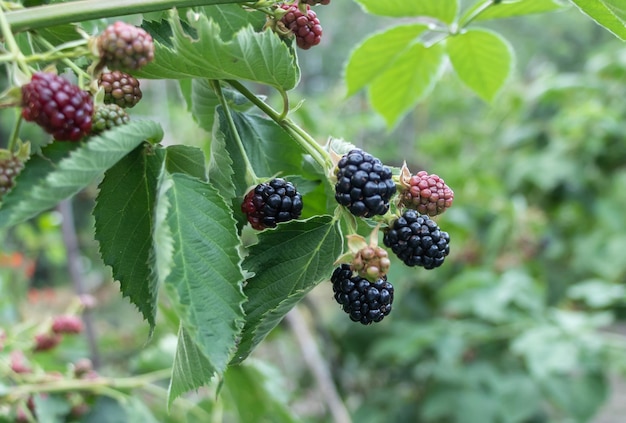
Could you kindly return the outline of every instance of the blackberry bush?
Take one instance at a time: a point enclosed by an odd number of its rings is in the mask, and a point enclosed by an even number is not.
[[[282,17],[280,22],[295,35],[296,41],[298,47],[306,50],[320,43],[322,34],[322,28],[319,20],[315,12],[311,10],[308,4],[306,6],[306,12],[302,12],[299,8],[297,4],[282,4],[281,6],[286,12]]]
[[[343,310],[349,314],[351,320],[366,325],[380,321],[391,312],[394,295],[394,289],[391,283],[387,282],[386,277],[381,278],[373,282],[354,274],[349,264],[342,264],[335,269],[331,277],[335,300],[341,305]]]
[[[121,21],[118,21],[107,27],[100,35],[97,40],[97,44],[101,59],[100,64],[113,70],[124,69],[136,70],[143,67],[154,59],[154,45],[152,36],[143,29],[126,23]]]
[[[335,198],[338,203],[348,208],[353,215],[361,217],[372,217],[376,215],[384,215],[389,209],[389,202],[396,190],[390,169],[382,164],[380,160],[359,149],[353,149],[340,159],[335,170],[337,181],[335,185]]]
[[[408,266],[421,266],[427,269],[432,269],[441,266],[449,252],[449,246],[450,238],[448,233],[440,230],[439,226],[426,215],[421,215],[415,210],[408,209],[399,218],[394,221],[383,237],[384,244],[388,247]]]
[[[254,229],[261,230],[275,227],[279,223],[289,221],[300,217],[303,206],[302,197],[293,184],[281,178],[275,178],[267,182],[259,184],[252,190],[247,193],[241,205],[241,209],[246,215],[248,221]]]
[[[44,72],[37,72],[32,77],[31,81],[22,87],[22,116],[27,121],[33,121],[58,140],[69,141],[77,141],[90,132],[92,124],[92,115],[94,110],[92,96],[87,92],[82,90],[65,79],[52,73]]]
[[[104,104],[115,104],[123,108],[133,108],[142,98],[142,93],[139,80],[128,74],[118,70],[101,73],[98,80],[98,85],[104,89]]]

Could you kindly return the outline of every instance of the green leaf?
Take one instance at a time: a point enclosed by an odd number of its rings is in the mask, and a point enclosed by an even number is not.
[[[149,121],[131,121],[126,125],[120,126],[105,132],[99,136],[92,137],[86,142],[81,144],[67,156],[51,166],[46,165],[44,170],[35,172],[45,172],[45,177],[33,182],[31,178],[34,172],[29,172],[25,179],[29,181],[22,184],[22,178],[18,176],[18,185],[5,198],[0,209],[0,228],[17,224],[53,207],[62,200],[72,196],[90,184],[111,167],[146,139],[157,141],[161,139],[163,135],[162,129],[157,123]],[[51,151],[64,151],[62,147]]]
[[[394,127],[398,120],[403,116],[434,88],[444,69],[444,50],[441,44],[436,44],[428,48],[421,44],[413,44],[394,61],[392,66],[373,81],[369,89],[370,100],[375,110],[385,118],[388,127]]]
[[[173,241],[172,260],[169,273],[165,277],[166,292],[177,310],[183,325],[206,359],[207,367],[203,369],[192,369],[199,372],[223,373],[230,359],[243,324],[242,304],[245,299],[241,287],[243,278],[238,251],[239,241],[234,220],[224,200],[215,188],[197,179],[184,174],[177,173],[162,175],[170,185],[165,194],[170,205],[165,223],[169,229]]]
[[[424,25],[401,25],[373,35],[368,38],[352,51],[346,69],[347,96],[352,95],[369,84],[388,69],[392,68],[398,57],[405,53],[411,44],[428,28]]]
[[[244,290],[249,300],[244,306],[247,317],[238,351],[233,361],[241,363],[251,352],[280,321],[288,311],[314,287],[321,282],[329,279],[334,267],[334,262],[342,250],[342,237],[336,224],[330,216],[318,216],[305,221],[295,221],[278,225],[277,229],[260,232],[258,243],[252,246],[243,266],[246,270],[255,274],[247,283]]]
[[[191,110],[194,118],[201,128],[211,132],[213,128],[216,107],[221,103],[211,85],[210,79],[193,79],[191,86]],[[227,86],[222,86],[222,92],[227,102],[232,109],[243,112],[249,109],[253,106],[251,102],[238,92]]]
[[[282,423],[294,423],[299,421],[292,413],[288,407],[285,393],[289,391],[283,379],[278,371],[261,362],[248,360],[244,364],[236,366],[230,366],[224,377],[224,387],[239,417],[237,421],[243,423],[265,422]]]
[[[602,26],[622,40],[626,41],[626,6],[623,0],[572,0],[573,3],[584,13],[590,17],[597,23]]]
[[[176,398],[185,393],[205,385],[211,380],[215,370],[213,365],[207,358],[197,343],[193,340],[193,336],[182,325],[179,329],[177,349],[172,370],[172,375],[168,392],[168,405],[170,405]]]
[[[466,32],[450,37],[446,41],[446,47],[450,60],[455,71],[461,80],[478,95],[486,101],[491,101],[503,86],[512,70],[513,66],[513,50],[507,41],[498,34],[484,29],[471,29]]]
[[[218,121],[214,125],[212,137],[209,165],[209,179],[211,183],[221,194],[227,202],[234,200],[237,196],[234,178],[234,164],[227,147],[227,136]],[[236,147],[230,145],[231,149]]]
[[[458,0],[421,0],[417,1],[397,0],[355,0],[369,13],[382,16],[401,17],[407,17],[424,16],[434,18],[446,23],[453,23],[459,8],[459,4]]]
[[[152,249],[153,218],[156,198],[157,180],[163,159],[144,146],[139,146],[107,171],[100,185],[93,214],[95,219],[95,238],[99,243],[101,256],[105,264],[111,266],[114,278],[119,281],[122,294],[135,304],[153,329],[155,325],[156,307],[158,289],[156,279],[151,277],[153,263],[151,259]]]
[[[265,84],[286,90],[295,88],[300,76],[296,57],[287,45],[272,31],[255,32],[253,28],[248,26],[238,31],[232,40],[226,42],[222,39],[219,25],[200,14],[197,20],[192,20],[190,24],[197,34],[195,39],[185,32],[179,18],[175,16],[171,22],[173,34],[173,49],[155,40],[155,60],[134,75],[143,78],[166,79],[204,78],[213,79],[242,79]]]
[[[488,20],[508,18],[552,11],[562,9],[564,5],[555,0],[516,0],[506,1],[497,4],[493,4],[472,20],[477,21],[484,21]],[[459,21],[463,22],[469,17],[479,8],[485,3],[479,2],[473,7],[469,9]]]
[[[571,376],[552,375],[540,381],[544,394],[544,398],[553,402],[568,415],[575,416],[582,422],[589,421],[597,412],[601,405],[605,402],[608,395],[608,384],[605,376],[599,373],[593,372],[586,372],[580,368]]]
[[[202,10],[208,18],[220,23],[222,37],[226,40],[232,39],[236,32],[250,24],[256,31],[261,31],[266,22],[266,15],[261,12],[252,12],[244,10],[239,4],[225,4],[223,5],[216,5],[203,7]]]
[[[183,173],[199,179],[205,181],[207,180],[207,176],[205,164],[205,157],[203,152],[199,148],[185,145],[173,145],[167,147],[166,152],[167,152],[165,162],[166,170],[170,173]]]

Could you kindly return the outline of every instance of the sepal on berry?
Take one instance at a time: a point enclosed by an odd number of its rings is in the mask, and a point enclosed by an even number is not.
[[[357,234],[352,234],[347,236],[348,244],[348,252],[342,255],[336,260],[335,264],[346,263],[350,263],[350,268],[360,276],[372,282],[377,280],[386,276],[390,266],[390,261],[386,250],[378,246],[378,226],[371,231],[369,243],[364,237]]]

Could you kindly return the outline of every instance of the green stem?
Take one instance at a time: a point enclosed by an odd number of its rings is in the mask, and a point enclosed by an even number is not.
[[[464,18],[460,21],[458,25],[459,29],[465,28],[472,22],[476,19],[489,8],[499,2],[496,0],[487,0],[487,1],[474,10],[468,17]]]
[[[9,12],[5,15],[13,32],[18,32],[40,28],[103,18],[166,10],[174,7],[179,8],[193,7],[220,4],[245,3],[245,0],[110,0],[106,1],[98,0],[81,0],[70,2],[39,6]]]
[[[225,81],[229,84],[243,95],[289,133],[296,142],[311,155],[314,159],[323,169],[327,169],[332,166],[329,154],[305,131],[289,119],[285,119],[283,113],[279,113],[249,90],[242,84],[238,81],[234,80]]]
[[[85,78],[89,79],[89,75],[72,61],[69,59],[70,55],[66,54],[60,58],[64,64],[73,70],[79,77],[81,81]],[[36,41],[49,50],[50,54],[56,51],[59,52],[59,47],[56,47],[43,37],[39,36],[36,36]],[[73,53],[80,53],[79,57],[83,56],[90,51],[80,51],[84,49],[79,49]],[[44,57],[49,56],[46,54],[41,56]],[[82,83],[78,85],[82,87]]]
[[[18,139],[22,121],[21,109],[17,109],[16,114],[17,118],[10,136],[9,141],[7,148],[10,152],[14,152],[16,144]]]
[[[219,80],[211,80],[210,83],[218,98],[226,116],[230,131],[235,139],[240,151],[246,166],[246,181],[251,185],[257,185],[260,181],[255,172],[249,160],[244,146],[238,132],[231,113],[230,108],[223,94]]]
[[[26,75],[30,75],[31,73],[27,65],[24,60],[24,56],[18,46],[13,34],[12,29],[6,15],[5,14],[1,7],[0,10],[0,31],[8,48],[12,56],[12,60],[16,62],[21,69]]]

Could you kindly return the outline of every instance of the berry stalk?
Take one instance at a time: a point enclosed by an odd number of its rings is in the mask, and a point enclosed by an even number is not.
[[[11,61],[15,61],[21,69],[26,75],[30,75],[30,71],[24,59],[24,56],[19,47],[13,35],[12,28],[2,8],[0,6],[0,32],[11,54],[9,58]]]

